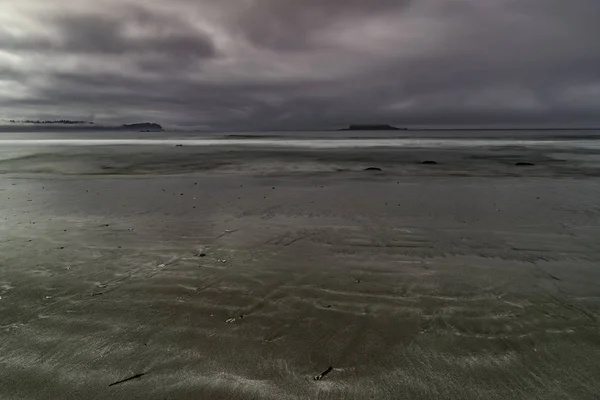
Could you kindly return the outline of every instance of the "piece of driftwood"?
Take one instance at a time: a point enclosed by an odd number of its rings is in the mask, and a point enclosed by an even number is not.
[[[334,367],[330,366],[324,371],[320,374],[314,377],[314,380],[317,381],[321,380],[334,369],[332,368]]]
[[[138,379],[145,375],[145,373],[139,373],[141,374],[137,374],[130,377],[113,383],[108,386],[111,387],[120,384],[136,379]]]

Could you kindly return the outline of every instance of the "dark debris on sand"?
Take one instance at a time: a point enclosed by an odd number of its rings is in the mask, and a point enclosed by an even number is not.
[[[138,379],[144,376],[146,374],[144,373],[139,373],[141,374],[137,374],[125,379],[115,382],[112,383],[108,386],[111,387],[120,384],[136,379]]]
[[[333,371],[333,367],[331,366],[324,371],[320,374],[314,377],[314,380],[317,381],[321,380],[327,375],[331,372]]]

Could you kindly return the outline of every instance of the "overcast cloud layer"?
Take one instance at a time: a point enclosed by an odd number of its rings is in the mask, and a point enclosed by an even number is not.
[[[82,119],[108,123],[155,121],[170,127],[194,127],[218,129],[330,128],[353,123],[379,122],[403,125],[559,124],[600,125],[600,0],[169,0],[0,0],[0,119]]]

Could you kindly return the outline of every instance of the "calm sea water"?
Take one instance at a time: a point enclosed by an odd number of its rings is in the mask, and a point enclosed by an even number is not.
[[[6,147],[15,146],[103,146],[136,145],[159,146],[246,146],[308,148],[415,147],[423,148],[434,147],[492,147],[496,146],[555,147],[594,149],[600,149],[600,130],[442,130],[410,130],[406,131],[322,131],[298,132],[290,131],[268,132],[154,132],[150,133],[106,131],[30,132],[0,132],[0,146]]]

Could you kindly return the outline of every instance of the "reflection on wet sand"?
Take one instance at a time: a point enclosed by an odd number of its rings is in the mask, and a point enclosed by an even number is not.
[[[217,154],[175,148],[162,154],[143,147],[128,150],[109,148],[44,151],[0,163],[11,175],[0,180],[0,364],[0,398],[164,399],[207,398],[337,399],[396,398],[467,399],[593,398],[600,388],[596,378],[600,371],[599,292],[600,234],[599,183],[594,162],[560,161],[558,156],[530,149],[474,150],[374,150],[361,154],[344,151],[310,152],[230,149]],[[532,159],[536,166],[518,170],[513,163]],[[382,172],[363,171],[370,165],[381,166]],[[438,165],[419,164],[428,159],[438,160]]]

